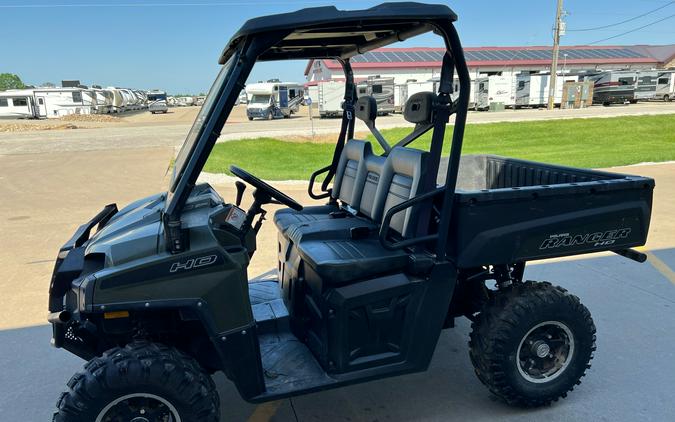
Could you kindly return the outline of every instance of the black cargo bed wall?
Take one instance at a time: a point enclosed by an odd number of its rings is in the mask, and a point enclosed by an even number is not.
[[[551,185],[567,183],[576,183],[623,178],[623,175],[606,173],[592,170],[586,170],[490,155],[463,155],[460,162],[458,185],[458,190],[465,191],[477,191],[487,189],[496,189],[543,185]]]

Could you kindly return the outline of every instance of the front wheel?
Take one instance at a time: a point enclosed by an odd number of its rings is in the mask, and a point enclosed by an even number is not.
[[[577,298],[561,288],[546,282],[528,282],[516,284],[497,292],[485,306],[473,324],[470,339],[470,356],[478,378],[495,394],[510,404],[527,407],[546,405],[563,397],[578,384],[588,368],[595,348],[596,330],[589,311]]]
[[[166,422],[217,422],[219,418],[219,399],[214,383],[209,375],[191,358],[175,349],[159,344],[142,341],[133,343],[121,348],[115,348],[88,362],[83,371],[74,375],[67,384],[68,388],[58,400],[53,422],[91,421],[96,422],[131,421]]]

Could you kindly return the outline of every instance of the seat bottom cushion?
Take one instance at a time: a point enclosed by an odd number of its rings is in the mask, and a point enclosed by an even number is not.
[[[391,251],[383,248],[377,238],[355,240],[348,239],[340,240],[313,240],[301,242],[298,246],[298,251],[305,264],[311,267],[321,279],[324,286],[336,286],[343,285],[356,280],[368,278],[377,275],[402,271],[409,264],[409,255],[401,250]]]
[[[378,226],[368,219],[359,217],[345,217],[343,218],[330,218],[295,224],[289,227],[285,233],[286,238],[296,245],[303,241],[320,240],[340,240],[351,239],[352,228],[369,234],[377,232]]]
[[[337,204],[327,204],[325,205],[305,207],[300,211],[296,211],[290,208],[281,209],[275,212],[274,218],[274,222],[280,232],[284,233],[290,226],[296,224],[322,220],[330,218],[330,213],[340,210]]]

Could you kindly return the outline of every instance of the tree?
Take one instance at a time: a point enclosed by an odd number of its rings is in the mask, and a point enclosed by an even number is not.
[[[54,83],[50,82],[45,82],[40,85],[42,87],[49,88],[53,88],[57,86]]]
[[[21,80],[18,75],[13,74],[9,73],[0,73],[0,91],[11,89],[21,89],[25,87],[24,83]]]

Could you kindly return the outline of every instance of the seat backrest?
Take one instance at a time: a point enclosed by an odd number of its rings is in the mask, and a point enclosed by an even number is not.
[[[351,139],[344,145],[337,167],[331,195],[333,199],[338,199],[353,208],[358,210],[361,197],[361,190],[366,177],[365,173],[359,173],[364,157],[372,155],[372,148],[369,142],[361,140]],[[358,99],[355,106],[355,117],[367,123],[373,123],[377,115],[377,104],[374,98],[369,96],[365,96]],[[355,191],[358,186],[358,192]]]
[[[354,203],[353,207],[361,214],[374,220],[375,202],[375,197],[386,158],[370,152],[365,154],[362,164],[354,193]]]
[[[340,157],[336,171],[331,196],[353,207],[358,207],[358,204],[353,204],[355,186],[359,185],[363,182],[357,182],[358,173],[364,156],[372,154],[371,146],[369,142],[361,140],[351,139],[345,144]]]
[[[374,199],[374,209],[372,217],[374,221],[381,222],[383,217],[390,208],[416,196],[419,192],[422,181],[425,175],[428,152],[406,147],[394,147],[386,158],[382,170]],[[412,207],[394,215],[389,226],[404,237],[409,237],[414,229],[415,207]]]

